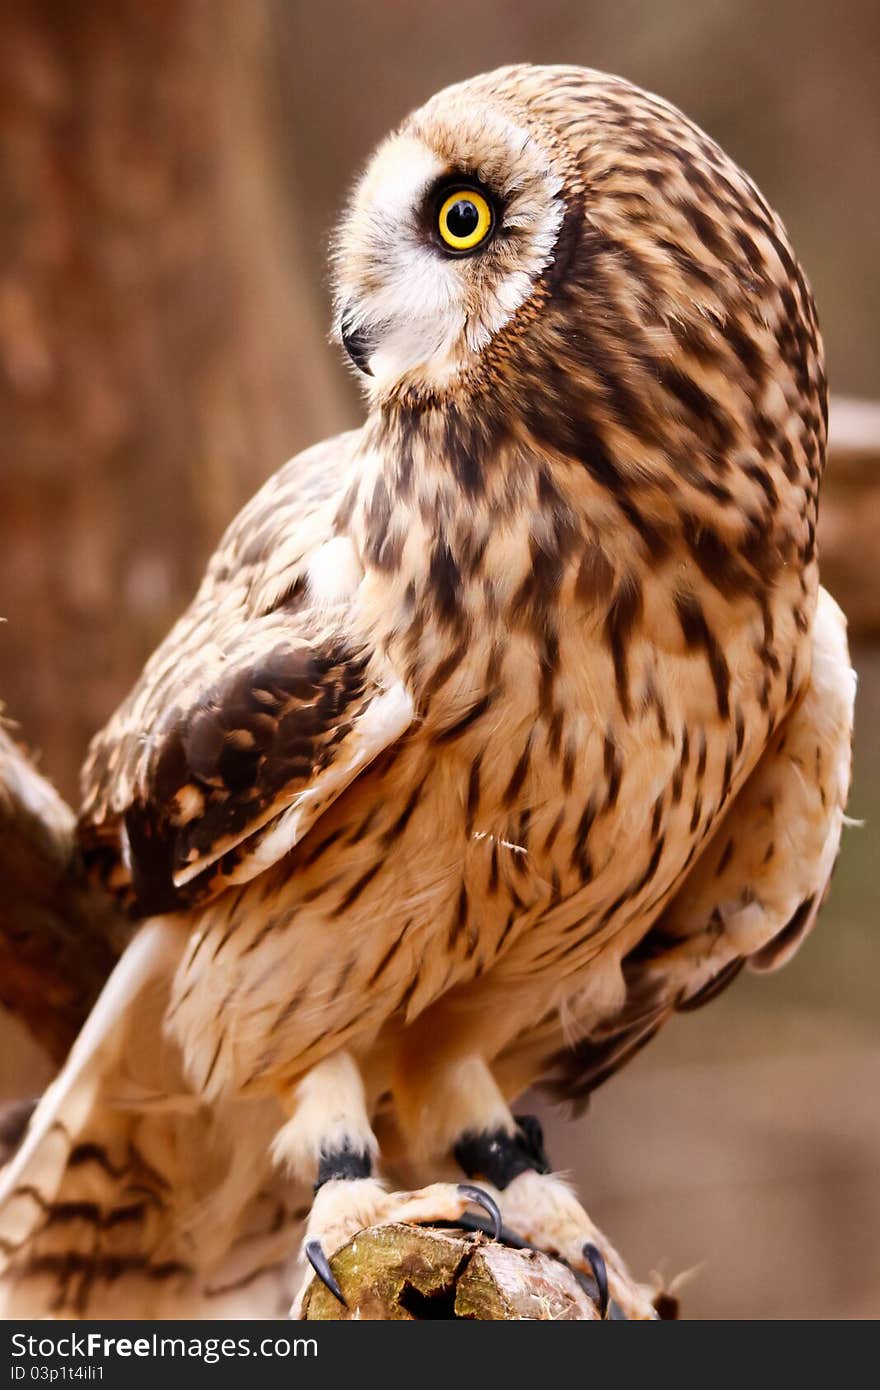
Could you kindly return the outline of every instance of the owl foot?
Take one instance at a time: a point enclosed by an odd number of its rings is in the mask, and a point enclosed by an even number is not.
[[[489,1218],[496,1238],[501,1229],[501,1213],[492,1195],[471,1184],[436,1183],[414,1192],[387,1192],[377,1180],[367,1177],[326,1179],[319,1187],[312,1207],[302,1248],[303,1256],[310,1266],[290,1311],[291,1318],[299,1319],[305,1293],[315,1274],[343,1305],[347,1306],[344,1292],[332,1268],[332,1256],[359,1231],[378,1225],[408,1222],[415,1224],[455,1224],[470,1206],[480,1206]]]
[[[589,1277],[588,1287],[601,1316],[624,1316],[628,1319],[656,1318],[650,1292],[633,1282],[620,1256],[592,1223],[570,1186],[551,1172],[539,1121],[533,1116],[515,1116],[515,1129],[465,1133],[454,1147],[455,1158],[468,1176],[487,1180],[496,1191],[503,1218],[502,1241],[530,1245],[564,1260],[576,1273]]]
[[[602,1316],[623,1317],[629,1320],[653,1320],[657,1318],[653,1290],[634,1281],[617,1251],[592,1222],[569,1184],[555,1174],[524,1170],[497,1194],[505,1226],[545,1252],[560,1257],[577,1272],[589,1276],[596,1288],[596,1304]]]

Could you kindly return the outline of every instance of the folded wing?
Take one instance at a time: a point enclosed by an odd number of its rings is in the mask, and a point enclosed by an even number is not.
[[[346,435],[301,454],[271,479],[225,535],[193,603],[146,666],[141,679],[110,724],[94,741],[84,773],[83,845],[110,887],[128,897],[140,912],[166,911],[206,900],[224,886],[252,879],[298,843],[321,813],[377,755],[404,734],[414,714],[411,698],[358,623],[357,592],[362,575],[358,556],[339,519],[351,474],[355,436]]]

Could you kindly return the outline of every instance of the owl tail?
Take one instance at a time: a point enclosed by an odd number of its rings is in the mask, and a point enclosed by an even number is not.
[[[0,1318],[60,1318],[267,1317],[282,1315],[290,1302],[290,1268],[298,1239],[295,1197],[268,1166],[269,1143],[281,1120],[273,1101],[231,1102],[206,1108],[187,1087],[175,1045],[164,1037],[162,1026],[170,984],[185,939],[178,922],[162,916],[146,923],[122,956],[61,1071],[38,1105],[21,1147],[0,1174]]]

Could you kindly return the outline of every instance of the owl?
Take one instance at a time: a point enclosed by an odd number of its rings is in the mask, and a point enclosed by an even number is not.
[[[816,921],[838,849],[848,788],[854,683],[841,611],[817,583],[816,516],[826,437],[826,389],[814,301],[781,222],[737,165],[673,106],[619,79],[581,68],[521,66],[486,74],[437,94],[382,144],[354,191],[334,244],[335,329],[367,396],[363,427],[307,449],[273,476],[227,530],[194,600],[89,751],[79,838],[90,867],[141,923],[3,1179],[0,1237],[7,1311],[75,1316],[275,1312],[310,1270],[293,1258],[299,1247],[343,1303],[332,1255],[359,1229],[391,1220],[463,1222],[476,1202],[493,1228],[559,1256],[632,1317],[653,1317],[652,1303],[550,1162],[537,1123],[514,1106],[533,1084],[578,1104],[649,1040],[668,1017],[708,1002],[744,968],[769,971],[789,958]]]

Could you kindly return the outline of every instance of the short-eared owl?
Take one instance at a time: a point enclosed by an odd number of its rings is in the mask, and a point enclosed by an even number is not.
[[[82,846],[94,869],[143,922],[5,1176],[0,1232],[8,1310],[83,1315],[276,1311],[298,1243],[297,1208],[312,1202],[304,1241],[317,1267],[359,1228],[390,1219],[458,1220],[475,1195],[515,1233],[594,1274],[631,1316],[651,1316],[650,1303],[546,1159],[538,1125],[510,1108],[533,1083],[579,1101],[637,1051],[673,1012],[703,1004],[747,965],[763,971],[787,959],[815,922],[838,849],[849,776],[853,685],[841,612],[818,584],[815,525],[826,432],[826,392],[814,301],[782,225],[753,184],[712,141],[667,102],[593,70],[513,66],[436,95],[382,144],[356,188],[335,240],[336,330],[367,392],[365,424],[296,457],[272,477],[226,532],[196,596],[91,750],[83,777]]]

